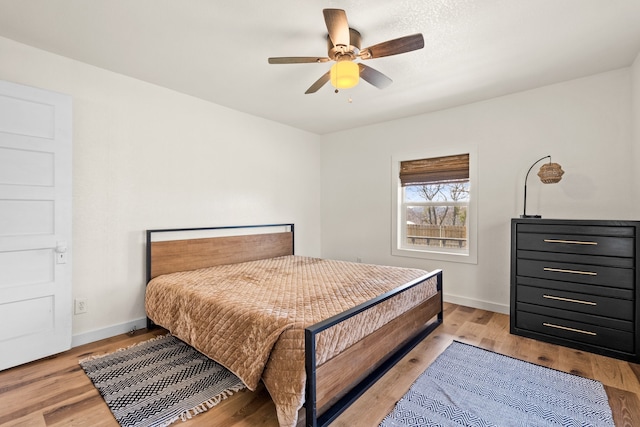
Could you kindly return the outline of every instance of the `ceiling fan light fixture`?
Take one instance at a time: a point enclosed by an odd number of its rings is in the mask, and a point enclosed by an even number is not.
[[[359,66],[354,62],[347,60],[343,60],[335,63],[330,70],[330,81],[333,86],[338,89],[347,89],[356,86],[359,82]]]
[[[414,34],[382,42],[372,46],[361,48],[361,34],[349,26],[345,11],[341,9],[322,9],[327,30],[327,57],[271,57],[267,59],[270,64],[290,64],[336,62],[329,71],[325,71],[304,93],[311,94],[316,92],[330,81],[336,90],[355,87],[361,79],[379,89],[384,89],[392,83],[391,79],[379,71],[360,62],[354,63],[357,59],[363,61],[396,55],[414,51],[424,47],[424,36],[420,33]]]

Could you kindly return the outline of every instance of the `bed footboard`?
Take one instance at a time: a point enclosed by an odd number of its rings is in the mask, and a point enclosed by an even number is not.
[[[309,427],[327,426],[422,340],[443,322],[442,299],[442,270],[436,270],[421,280],[389,292],[340,314],[305,329],[305,366],[307,379],[305,397],[305,425]],[[437,294],[419,304],[356,343],[332,359],[320,365],[316,362],[316,336],[321,333],[414,287],[422,285],[435,277],[437,285]]]

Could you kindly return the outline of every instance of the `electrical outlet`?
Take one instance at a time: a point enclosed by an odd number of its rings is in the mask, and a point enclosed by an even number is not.
[[[79,315],[77,314],[82,314],[87,312],[87,302],[86,298],[76,298],[74,301],[74,314]]]

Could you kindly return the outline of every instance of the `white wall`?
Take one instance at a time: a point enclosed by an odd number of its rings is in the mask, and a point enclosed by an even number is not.
[[[638,203],[630,196],[629,183],[633,177],[631,150],[631,69],[623,69],[460,107],[323,136],[322,148],[322,257],[386,264],[444,270],[446,300],[507,313],[509,301],[510,219],[522,214],[523,185],[526,172],[533,162],[546,155],[552,155],[554,161],[560,163],[565,171],[564,179],[557,185],[542,185],[533,172],[529,178],[527,213],[539,213],[545,218],[640,219]],[[391,255],[391,157],[401,152],[424,153],[425,158],[448,147],[455,155],[463,148],[476,146],[478,155],[478,191],[478,265],[404,258]]]
[[[191,97],[0,38],[0,79],[68,94],[73,97],[73,295],[88,300],[88,313],[73,317],[74,345],[121,332],[144,317],[144,230],[150,228],[190,227],[286,222],[296,223],[296,250],[298,254],[320,256],[320,149],[318,136],[251,116]]]

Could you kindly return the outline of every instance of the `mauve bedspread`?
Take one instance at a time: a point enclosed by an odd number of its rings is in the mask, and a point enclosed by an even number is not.
[[[428,273],[422,270],[363,264],[296,256],[285,256],[276,258],[214,267],[159,276],[149,282],[146,293],[146,313],[154,322],[226,367],[240,378],[250,390],[254,390],[261,378],[276,405],[280,426],[294,426],[297,420],[297,413],[304,400],[305,375],[304,366],[304,328],[369,300],[401,285],[424,277]],[[351,319],[340,327],[323,332],[317,342],[319,365],[397,316],[437,293],[434,277],[428,286],[420,285],[376,307],[375,313],[366,312]]]

